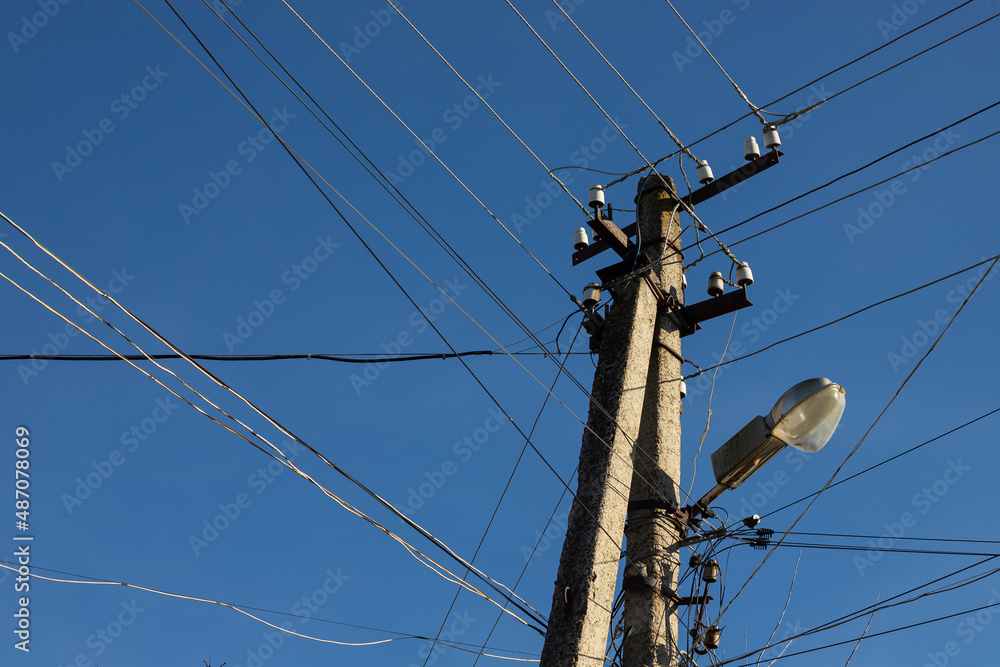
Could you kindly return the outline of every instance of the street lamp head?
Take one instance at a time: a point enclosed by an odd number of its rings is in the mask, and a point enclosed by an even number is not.
[[[767,418],[772,436],[804,452],[811,453],[816,452],[824,446],[833,434],[842,416],[846,405],[844,388],[826,378],[814,378],[796,384],[782,395],[775,404]]]
[[[698,506],[705,508],[726,489],[735,489],[788,445],[812,454],[822,448],[831,437],[841,418],[845,407],[845,389],[825,378],[814,378],[797,384],[783,394],[766,417],[756,416],[710,456],[718,485],[697,502]]]

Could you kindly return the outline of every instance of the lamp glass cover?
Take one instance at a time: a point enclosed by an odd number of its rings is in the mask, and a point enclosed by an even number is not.
[[[826,378],[814,378],[797,384],[783,394],[776,403],[769,415],[773,436],[801,451],[812,453],[822,448],[833,434],[843,414],[846,404],[846,392],[842,387]]]

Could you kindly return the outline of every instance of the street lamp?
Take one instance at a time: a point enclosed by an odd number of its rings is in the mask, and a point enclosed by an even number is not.
[[[711,455],[717,485],[696,504],[697,509],[703,511],[725,490],[737,488],[762,466],[788,445],[807,453],[813,453],[821,449],[831,437],[840,421],[846,405],[844,388],[826,378],[814,378],[797,383],[780,397],[767,416],[757,416]]]

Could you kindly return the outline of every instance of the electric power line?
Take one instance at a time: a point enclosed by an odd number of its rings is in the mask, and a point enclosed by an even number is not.
[[[934,350],[973,296],[978,290],[989,271],[988,269],[979,280],[939,334],[934,342],[915,364],[882,410],[858,442],[847,455],[828,480],[777,542],[768,552],[746,580],[720,615],[724,614],[763,566],[785,539],[789,533],[808,511],[824,491],[826,491],[846,464],[860,448],[911,379]],[[990,265],[990,271],[1000,260],[1000,256]]]
[[[850,476],[831,484],[829,488],[837,486],[899,458],[949,435],[969,426],[996,413],[1000,412],[1000,407],[988,412],[962,424],[934,437],[864,469]],[[791,507],[817,495],[820,492],[815,492],[763,515],[762,519],[768,517]]]
[[[875,48],[828,72],[765,105],[765,107],[771,106],[862,60],[875,53],[908,36],[913,34],[965,6],[970,4],[975,0],[967,0],[963,3],[905,32]],[[968,31],[952,36],[896,64],[861,82],[864,83],[940,46]],[[689,148],[700,143],[733,126],[753,114],[749,112],[693,142],[686,144]],[[644,166],[626,173],[620,174],[621,178],[608,183],[605,187],[610,187],[644,171],[648,168]],[[832,98],[832,97],[791,115],[789,120],[805,113],[809,110]],[[657,164],[678,154],[676,151],[655,161],[653,164]],[[979,27],[982,23],[973,26],[969,30]],[[851,87],[857,87],[860,83]],[[989,20],[997,17],[993,16]]]
[[[469,314],[466,310],[459,305],[443,290],[423,271],[404,253],[376,227],[351,204],[341,193],[334,188],[324,179],[320,175],[320,177],[328,187],[329,187],[355,211],[363,219],[388,243],[422,275],[426,279],[444,295],[450,301],[467,317],[492,339],[495,343],[500,344],[494,337],[473,318]],[[256,112],[256,110],[250,102],[248,98],[244,95],[242,91],[239,87],[233,80],[222,66],[214,57],[197,36],[187,24],[173,8],[168,1],[167,3],[189,31],[195,38],[206,52],[210,56],[226,77],[243,98],[242,104],[250,110],[273,134],[274,131],[266,122],[260,114]],[[343,63],[345,67],[353,73],[359,80],[372,94],[374,96],[386,107],[386,109],[390,111],[404,127],[412,133],[408,126],[395,113],[392,109],[387,106],[385,102],[381,100],[377,94],[370,88],[358,74],[354,72],[346,62],[334,51],[325,42],[300,15],[286,2],[284,2],[287,8],[293,12],[296,16],[329,50]],[[303,165],[309,166],[309,169],[315,172],[315,169],[314,169],[294,151],[287,144],[276,132],[275,137],[280,141],[282,145],[285,149],[291,155],[298,165],[307,176],[320,191],[322,195],[327,201],[331,206],[333,206],[332,202],[326,194],[319,186],[309,173],[307,173],[305,168]],[[559,364],[558,360],[556,360],[554,356],[550,356],[556,363],[562,367],[563,371],[584,394],[590,399],[592,404],[594,405],[606,415],[610,418],[610,414],[608,412],[606,408],[595,401],[590,393],[575,377],[569,370],[565,369],[564,364]],[[494,399],[492,395],[486,387],[482,385],[478,377],[467,365],[462,362],[464,367],[468,370],[473,377],[487,393],[490,397],[497,405],[497,406],[510,420],[510,416],[499,403],[496,403],[496,399]],[[372,251],[368,246],[361,238],[351,225],[348,223],[349,228],[352,230],[366,248],[373,256],[386,272],[388,273],[388,270],[382,262],[376,257]],[[558,402],[572,414],[585,428],[589,428],[585,422],[570,409],[568,405],[560,399],[558,397],[554,396]],[[529,442],[529,444],[532,448],[542,459],[549,467],[552,472],[556,474],[558,479],[558,475],[552,466],[550,466],[544,457],[534,445],[534,444]],[[537,382],[541,386],[544,388],[546,386],[526,368],[515,359],[515,362]],[[464,187],[464,183],[456,176],[454,174],[440,159],[437,160],[446,168]],[[518,321],[515,315],[500,302],[498,301],[499,304],[507,310],[509,315],[514,318],[517,323]],[[503,224],[490,212],[488,208],[483,205],[484,209],[499,223],[503,228]],[[522,436],[524,435],[519,426],[512,419],[510,423],[514,424],[517,429]],[[533,335],[528,328],[521,324],[522,328],[528,333],[531,338]],[[343,218],[346,223],[346,219],[339,210],[334,206],[334,210]],[[398,282],[394,278],[390,272],[389,274],[390,278],[402,289]],[[482,204],[482,202],[466,187],[467,191]],[[537,345],[545,349],[541,342],[536,340]],[[522,245],[522,246],[529,255],[531,255],[530,251]],[[438,332],[436,326],[435,328],[433,324],[431,325],[440,336],[440,332]],[[414,134],[418,141],[422,142],[418,136]],[[576,302],[575,296],[574,298],[572,294],[569,296]],[[235,96],[237,95],[230,90],[229,92]],[[514,237],[515,241],[517,241],[520,245],[520,241]],[[201,64],[201,62],[195,57],[195,60]],[[484,286],[487,291],[490,292],[489,288]],[[616,426],[620,429],[620,426],[618,426],[616,420],[615,422]],[[652,474],[647,469],[646,474]],[[565,287],[564,287],[559,283],[561,288],[562,286],[565,292]],[[554,280],[558,283],[558,281],[552,276]],[[228,89],[225,84],[221,84]],[[450,348],[450,344],[445,341],[449,346]],[[214,78],[218,80],[218,76]],[[547,271],[543,265],[542,267],[544,269]],[[501,348],[505,350],[501,344]],[[627,433],[625,437],[629,437]],[[191,54],[193,58],[195,56]],[[319,176],[318,172],[316,176]],[[405,290],[403,294],[406,294]],[[568,290],[566,294],[569,294]],[[607,443],[604,443],[607,447]],[[189,54],[192,52],[188,51]],[[203,68],[205,66],[202,64]],[[135,1],[138,3],[138,0]],[[603,442],[603,439],[600,440]],[[170,34],[168,30],[168,34]],[[536,262],[538,261],[536,258]]]
[[[856,316],[862,313],[895,300],[922,290],[1000,258],[1000,255],[996,255],[916,287],[886,298],[825,323],[785,338],[770,344],[760,349],[732,359],[722,361],[716,364],[684,377],[684,380],[690,379],[717,368],[744,360],[780,345],[815,332]]]

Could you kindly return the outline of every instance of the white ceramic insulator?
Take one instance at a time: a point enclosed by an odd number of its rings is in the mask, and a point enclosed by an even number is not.
[[[764,133],[764,141],[766,149],[777,149],[781,144],[780,138],[776,128],[772,126],[766,126]]]
[[[721,272],[714,272],[709,276],[708,293],[711,297],[717,297],[722,295],[724,291],[724,282]]]
[[[738,266],[736,275],[737,279],[737,285],[741,287],[746,287],[753,284],[754,280],[752,272],[747,262],[740,262]]]
[[[605,199],[603,187],[599,184],[592,184],[590,187],[588,199],[589,199],[589,207],[603,208],[605,204]]]
[[[753,160],[760,157],[760,150],[755,138],[751,136],[746,138],[744,142],[744,155],[746,160]]]
[[[581,250],[589,246],[589,239],[585,228],[581,227],[576,229],[574,236],[574,242],[573,246],[575,250]]]
[[[714,176],[712,170],[707,161],[703,160],[698,162],[697,173],[699,182],[704,185],[709,183],[714,180]]]
[[[679,389],[680,393],[680,398],[683,399],[686,397],[687,393],[686,382],[683,380],[681,380]]]
[[[585,308],[590,308],[597,305],[601,300],[599,286],[595,283],[589,283],[584,289],[582,302]]]

